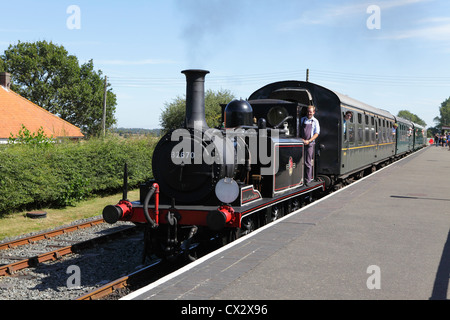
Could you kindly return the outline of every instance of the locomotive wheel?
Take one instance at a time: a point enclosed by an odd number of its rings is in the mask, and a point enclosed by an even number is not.
[[[219,236],[218,238],[218,242],[219,246],[222,246],[232,242],[238,239],[243,236],[248,234],[255,230],[256,230],[259,225],[257,221],[252,217],[246,217],[248,218],[244,218],[241,224],[242,228],[232,228],[224,230]]]
[[[230,228],[232,229],[227,229],[221,232],[217,239],[217,243],[218,247],[221,247],[226,245],[232,242],[237,239],[241,236],[240,228]]]
[[[234,229],[228,229],[228,228],[222,231],[221,231],[217,238],[217,246],[220,247],[224,246],[233,241],[236,239],[234,232]]]
[[[296,211],[301,208],[301,204],[299,200],[300,199],[295,198],[295,200],[294,198],[290,204],[290,212],[292,212]]]
[[[272,208],[271,217],[271,221],[274,221],[278,219],[282,216],[280,208],[277,206],[273,206]]]
[[[240,234],[239,237],[250,233],[256,229],[256,225],[254,220],[252,217],[248,217],[243,219],[241,224],[242,228],[238,229],[240,230]]]

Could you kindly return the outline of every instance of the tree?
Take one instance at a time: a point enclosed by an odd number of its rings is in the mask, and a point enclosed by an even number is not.
[[[437,124],[436,128],[437,127],[447,126],[450,125],[450,97],[441,103],[441,107],[439,108],[440,116],[435,117],[434,120]]]
[[[208,89],[205,94],[205,116],[208,126],[212,128],[221,125],[221,104],[228,104],[234,97],[230,91],[226,90],[220,90],[217,92]],[[185,118],[185,109],[186,101],[185,97],[178,96],[170,103],[164,103],[165,108],[162,112],[160,119],[160,124],[164,132],[166,132],[178,128],[183,125]]]
[[[77,58],[73,55],[69,55],[65,48],[46,41],[38,41],[34,43],[19,42],[15,45],[10,45],[0,58],[0,71],[5,71],[11,73],[11,89],[22,96],[67,121],[79,127],[87,136],[100,135],[102,128],[104,84],[101,70],[95,72],[92,59],[80,66]],[[116,97],[111,88],[107,89],[107,103],[106,128],[112,127],[116,121],[114,117],[116,103]],[[107,88],[111,86],[108,82]]]
[[[419,125],[426,127],[427,124],[421,118],[407,110],[402,110],[398,112],[397,116],[411,121]]]

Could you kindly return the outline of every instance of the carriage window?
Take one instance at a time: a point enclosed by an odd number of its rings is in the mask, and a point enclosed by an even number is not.
[[[350,126],[349,124],[347,131],[348,129],[348,139],[350,144],[353,145],[354,145],[355,141],[354,129],[354,125],[352,123]]]
[[[393,128],[393,123],[391,122],[389,122],[389,128],[388,132],[389,131],[388,135],[389,137],[389,141],[392,142],[394,141]]]
[[[365,125],[364,129],[365,143],[368,144],[370,140],[370,136],[369,123],[369,116],[367,115],[365,115]]]
[[[362,122],[362,115],[358,113],[358,123],[361,124]]]
[[[370,121],[371,125],[370,130],[370,140],[373,144],[375,141],[375,129],[374,127],[375,123],[374,116],[369,117],[371,118]]]
[[[362,125],[358,125],[358,134],[357,141],[358,139],[358,144],[361,145],[363,144],[363,129]]]
[[[347,112],[343,113],[343,127],[344,141],[347,141],[348,137],[348,128],[353,121],[353,112],[349,111],[345,111]]]

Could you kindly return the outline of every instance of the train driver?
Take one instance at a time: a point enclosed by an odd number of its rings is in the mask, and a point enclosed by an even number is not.
[[[320,128],[319,121],[314,117],[315,111],[315,107],[311,105],[307,109],[307,116],[301,119],[301,137],[304,142],[305,157],[304,161],[305,165],[305,186],[313,180],[313,161],[315,141],[320,133]]]

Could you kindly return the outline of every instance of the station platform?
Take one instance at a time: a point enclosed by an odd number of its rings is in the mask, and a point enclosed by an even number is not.
[[[446,148],[429,146],[308,206],[297,211],[242,238],[127,296],[122,300],[348,300],[449,300],[450,246],[450,151]]]

